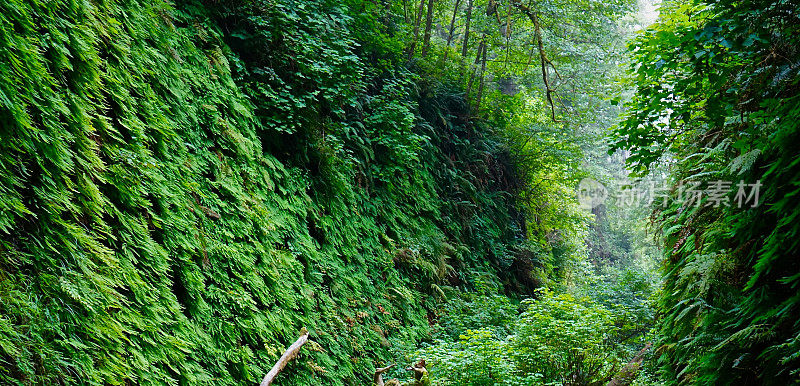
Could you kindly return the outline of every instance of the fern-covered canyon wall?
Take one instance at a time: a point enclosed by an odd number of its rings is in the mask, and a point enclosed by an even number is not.
[[[127,0],[75,1],[0,1],[0,341],[0,384],[250,384],[258,382],[301,328],[309,328],[313,342],[299,362],[280,375],[287,385],[362,384],[387,357],[394,342],[414,342],[429,336],[430,310],[444,295],[442,287],[471,288],[477,275],[492,274],[511,291],[529,291],[537,286],[537,263],[525,253],[526,219],[516,203],[517,172],[495,127],[470,118],[470,109],[458,90],[420,74],[393,36],[391,16],[378,3],[281,1],[272,4]]]
[[[691,1],[668,1],[662,6],[660,20],[633,42],[636,92],[627,104],[628,112],[616,132],[614,148],[630,150],[629,169],[640,175],[669,170],[670,195],[654,208],[653,219],[663,239],[664,286],[659,301],[659,364],[669,384],[736,384],[783,385],[800,383],[800,292],[798,228],[800,171],[797,122],[800,117],[800,19],[797,1]],[[717,181],[731,185],[722,205],[713,205],[713,196],[705,195],[691,206],[676,199],[689,181],[709,186]],[[744,198],[740,195],[745,184],[754,188]],[[737,198],[751,200],[746,206],[737,203]]]

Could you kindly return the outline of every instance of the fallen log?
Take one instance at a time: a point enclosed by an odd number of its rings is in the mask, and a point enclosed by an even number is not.
[[[300,337],[287,349],[263,379],[260,386],[269,386],[281,370],[293,359],[298,355],[301,348],[307,342],[309,334],[305,328],[302,328]]]
[[[422,359],[412,366],[406,369],[406,370],[415,372],[414,373],[415,382],[411,385],[418,386],[430,386],[431,382],[428,376],[428,372],[426,368],[426,363],[424,359]]]
[[[653,343],[647,343],[636,355],[606,386],[626,386],[631,384],[635,379],[637,374],[640,369],[646,353],[651,347]]]
[[[384,380],[383,379],[382,374],[390,369],[395,366],[395,364],[391,364],[391,365],[381,368],[377,368],[374,373],[373,382],[375,386],[385,386]]]

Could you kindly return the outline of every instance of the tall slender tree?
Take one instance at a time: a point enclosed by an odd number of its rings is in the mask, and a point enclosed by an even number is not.
[[[429,51],[430,45],[431,32],[432,28],[433,16],[434,0],[429,0],[428,2],[425,31],[424,34],[422,52],[422,56],[425,57]]]
[[[413,31],[413,38],[408,50],[408,59],[411,60],[415,52],[417,41],[418,41],[419,29],[423,12],[425,7],[425,0],[420,0],[416,15],[415,20]]]
[[[479,85],[475,108],[476,111],[480,111],[480,107],[483,94],[484,86],[484,75],[486,68],[487,56],[487,52],[486,45],[484,42],[484,48],[481,57],[481,67],[479,75]]]
[[[470,27],[472,14],[473,4],[473,0],[468,0],[467,7],[466,19],[465,24],[464,37],[462,43],[462,52],[461,50],[462,57],[466,58],[468,50],[469,39],[470,31]]]
[[[484,35],[484,37],[479,44],[475,60],[470,70],[470,77],[467,85],[466,94],[467,99],[469,99],[469,95],[471,94],[472,86],[476,75],[477,69],[482,57],[483,52],[486,50],[486,40]]]
[[[446,61],[449,53],[449,48],[451,44],[454,32],[455,24],[461,2],[461,0],[456,0],[454,7],[453,14],[450,23],[448,31],[448,35],[446,44],[446,48],[444,56],[444,60]]]

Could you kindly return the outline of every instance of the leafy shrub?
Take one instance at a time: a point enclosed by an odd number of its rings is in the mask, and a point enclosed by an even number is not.
[[[465,328],[453,339],[454,331],[442,331],[432,345],[427,345],[415,352],[412,357],[426,358],[434,385],[540,385],[549,384],[580,385],[597,385],[606,383],[621,367],[621,363],[628,360],[629,351],[616,340],[619,315],[587,297],[579,297],[566,293],[557,294],[543,289],[536,298],[522,302],[523,312],[509,316],[509,300],[499,296],[483,296],[469,302],[455,301],[456,304],[472,304],[470,308],[458,308],[462,313],[450,318],[469,321],[458,325],[447,322],[449,318],[443,318],[442,326],[448,328]],[[446,313],[454,312],[452,305]],[[475,325],[485,323],[481,328]]]
[[[586,385],[602,384],[608,381],[617,368],[620,361],[617,351],[611,338],[614,333],[615,321],[614,315],[607,309],[587,298],[577,298],[570,294],[555,294],[542,290],[540,299],[525,302],[528,308],[522,314],[511,345],[513,356],[520,372],[540,375],[543,383],[558,382],[567,385],[575,384]]]

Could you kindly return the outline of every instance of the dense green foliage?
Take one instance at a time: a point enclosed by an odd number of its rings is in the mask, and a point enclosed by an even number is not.
[[[629,165],[641,175],[649,171],[659,172],[668,164],[673,187],[668,202],[657,205],[655,216],[665,242],[664,287],[660,302],[661,320],[660,359],[668,381],[686,384],[790,384],[800,382],[800,269],[797,258],[800,248],[800,209],[797,197],[800,174],[799,150],[800,88],[800,15],[795,1],[708,1],[671,1],[662,8],[661,20],[632,43],[634,58],[633,79],[636,89],[625,120],[615,134],[616,148],[630,149]],[[721,195],[728,205],[714,205],[713,196],[706,195],[697,203],[677,199],[691,180],[706,185],[719,180],[732,182],[730,193]],[[761,182],[759,205],[754,207],[754,195],[741,208],[737,199],[739,180],[749,184]]]
[[[576,385],[602,385],[608,382],[643,345],[652,326],[653,316],[648,300],[654,289],[653,283],[646,275],[632,271],[612,270],[603,275],[586,274],[592,280],[581,284],[571,291],[554,292],[542,289],[535,300],[529,299],[517,304],[504,296],[471,294],[451,301],[443,308],[433,343],[413,353],[414,357],[427,358],[434,385],[536,385],[553,384]]]
[[[654,26],[636,18],[632,0],[455,0],[175,0],[171,2],[144,0],[0,0],[0,384],[256,384],[303,327],[312,338],[276,381],[294,385],[369,384],[376,367],[399,364],[384,375],[417,386],[404,366],[425,358],[431,385],[750,384],[800,384],[800,200],[800,61],[800,15],[793,0],[666,0]],[[635,177],[668,185],[649,205],[628,206],[615,189]],[[597,180],[617,195],[588,210],[575,200],[575,187],[585,176]],[[629,43],[630,58],[623,57],[625,40],[644,27]],[[622,122],[606,137],[621,112]],[[620,64],[631,64],[627,79]]]
[[[303,2],[214,4],[108,0],[100,3],[69,1],[0,1],[0,231],[0,384],[80,383],[84,384],[253,383],[261,378],[302,326],[310,329],[313,343],[281,377],[292,384],[360,384],[369,378],[378,360],[387,359],[392,341],[413,342],[428,335],[428,311],[445,284],[469,288],[473,270],[493,275],[528,255],[510,253],[524,241],[524,216],[514,207],[515,175],[500,137],[486,124],[472,122],[465,100],[433,79],[413,73],[400,63],[403,45],[390,23],[380,24],[384,9],[370,3]]]

